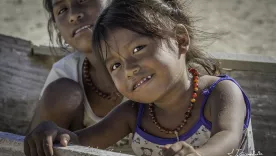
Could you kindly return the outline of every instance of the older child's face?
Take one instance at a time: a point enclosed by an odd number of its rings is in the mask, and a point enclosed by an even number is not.
[[[106,66],[117,88],[122,94],[130,99],[138,102],[149,103],[159,100],[181,80],[184,74],[185,58],[179,51],[175,40],[173,40],[170,48],[165,41],[157,40],[143,36],[134,32],[124,29],[116,29],[110,33],[107,41],[109,45],[106,61]]]
[[[87,28],[92,28],[95,22],[97,17],[100,13],[103,7],[107,0],[52,0],[53,8],[53,12],[56,26],[61,34],[65,41],[73,47],[82,52],[91,52],[91,42],[92,32]]]

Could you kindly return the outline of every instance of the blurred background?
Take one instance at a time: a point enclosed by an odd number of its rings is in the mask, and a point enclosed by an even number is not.
[[[214,31],[218,30],[227,32],[229,33],[206,49],[210,52],[244,53],[257,54],[271,56],[271,55],[276,56],[276,51],[275,53],[276,46],[275,41],[276,43],[276,0],[190,0],[189,6],[192,15],[203,19],[198,24],[203,30]],[[0,0],[0,34],[4,34],[22,38],[32,41],[35,45],[49,45],[47,30],[46,28],[47,24],[47,17],[42,5],[42,0]]]

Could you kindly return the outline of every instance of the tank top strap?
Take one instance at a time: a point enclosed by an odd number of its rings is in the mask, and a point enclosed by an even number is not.
[[[142,119],[142,117],[144,110],[144,104],[141,104],[140,102],[139,107],[138,113],[137,117],[136,128],[137,126],[140,127]]]
[[[240,89],[242,92],[246,106],[246,111],[247,109],[246,116],[246,117],[244,125],[244,129],[248,127],[250,119],[251,109],[250,103],[248,98],[244,92],[241,87],[234,79],[227,75],[220,75],[218,80],[214,82],[211,86],[203,90],[204,100],[201,107],[200,117],[207,128],[211,128],[211,124],[204,116],[204,109],[208,99],[210,95],[218,83],[225,80],[229,80],[236,84]]]

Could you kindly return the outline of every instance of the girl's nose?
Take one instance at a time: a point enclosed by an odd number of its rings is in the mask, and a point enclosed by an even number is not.
[[[138,74],[140,70],[140,67],[137,65],[133,66],[130,67],[129,65],[127,69],[124,70],[126,70],[127,78],[130,79],[134,76]]]
[[[69,22],[72,23],[78,22],[79,20],[83,18],[84,14],[80,12],[78,13],[71,13],[70,17],[69,18]]]

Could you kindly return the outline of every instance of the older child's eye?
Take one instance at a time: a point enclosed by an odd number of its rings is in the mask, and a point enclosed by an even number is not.
[[[114,63],[116,64],[112,65],[111,70],[112,71],[116,70],[121,64],[119,63]]]
[[[58,15],[59,15],[63,13],[67,10],[67,8],[63,8],[58,11]]]
[[[138,47],[134,48],[133,53],[135,53],[141,50],[146,46],[144,45],[140,46],[136,46]]]
[[[79,0],[79,3],[83,3],[89,0]]]

